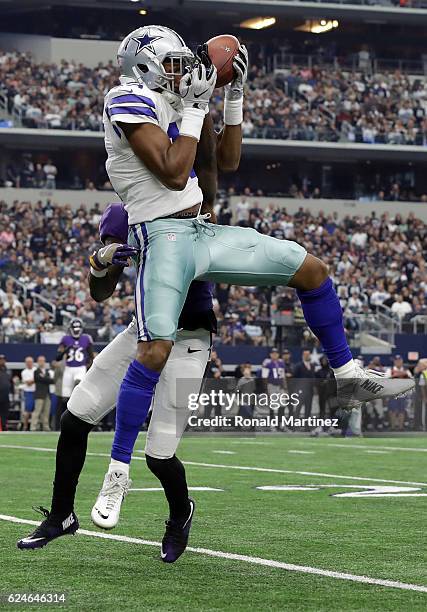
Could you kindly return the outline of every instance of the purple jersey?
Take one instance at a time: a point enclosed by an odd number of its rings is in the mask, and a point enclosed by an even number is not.
[[[59,343],[65,347],[66,355],[66,366],[71,367],[77,367],[86,366],[89,360],[89,352],[93,342],[91,336],[87,334],[83,334],[78,338],[74,338],[70,335],[65,335]]]
[[[186,300],[181,313],[182,317],[187,317],[194,313],[201,313],[212,309],[212,283],[205,281],[193,281],[190,286],[188,291]]]
[[[193,281],[189,288],[186,300],[181,313],[179,326],[188,329],[193,317],[200,314],[212,311],[212,287],[211,283],[204,281]],[[108,236],[119,239],[125,243],[127,239],[128,216],[123,203],[115,203],[109,205],[105,210],[100,220],[99,229],[100,236],[102,241]],[[195,329],[192,325],[189,329]]]
[[[269,359],[265,359],[262,365],[262,378],[267,379],[269,383],[279,385],[283,383],[285,372],[285,365],[282,359],[275,360]]]
[[[105,244],[105,239],[108,237],[116,239],[123,243],[127,243],[128,231],[128,215],[124,207],[123,203],[110,203],[103,213],[99,225],[99,232],[101,241]]]

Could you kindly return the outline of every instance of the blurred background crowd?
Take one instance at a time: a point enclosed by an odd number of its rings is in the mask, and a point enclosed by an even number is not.
[[[63,322],[69,316],[80,316],[97,340],[108,341],[128,325],[133,313],[133,268],[127,268],[115,294],[109,301],[99,305],[89,298],[87,279],[87,254],[97,246],[97,232],[101,211],[99,206],[89,209],[83,207],[73,212],[69,206],[54,204],[48,200],[35,203],[16,202],[11,208],[0,202],[0,307],[1,333],[6,340],[31,339],[38,340],[41,332]],[[381,309],[410,330],[413,317],[427,314],[427,279],[425,257],[427,246],[427,230],[425,224],[412,213],[392,217],[388,214],[377,216],[373,213],[362,218],[348,215],[340,221],[337,215],[312,214],[302,206],[296,214],[288,214],[286,209],[270,205],[262,208],[242,197],[236,205],[234,217],[226,198],[217,203],[218,222],[255,228],[259,232],[280,239],[295,240],[322,258],[329,265],[343,309],[346,327],[350,335],[359,330],[359,319]],[[243,288],[227,285],[218,285],[214,288],[215,306],[219,323],[219,342],[232,345],[244,344],[261,346],[291,338],[312,347],[314,340],[304,327],[302,314],[294,291],[286,288]],[[279,316],[283,324],[276,325]]]
[[[336,69],[293,65],[286,69],[270,73],[261,60],[260,65],[253,64],[250,71],[244,110],[243,134],[247,137],[292,140],[372,143],[396,145],[414,144],[425,145],[427,140],[427,86],[424,79],[412,77],[398,70],[391,72],[371,72],[371,62],[363,63],[364,70],[360,70],[360,60],[356,70],[348,71],[337,66]],[[63,60],[59,65],[38,63],[29,53],[7,52],[0,55],[0,92],[7,100],[8,113],[15,115],[24,127],[36,128],[102,131],[103,96],[117,81],[119,74],[117,67],[111,62],[93,68]],[[219,90],[211,104],[217,126],[221,127],[223,95]]]

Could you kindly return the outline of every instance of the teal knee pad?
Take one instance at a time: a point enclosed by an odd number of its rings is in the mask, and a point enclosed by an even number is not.
[[[152,314],[145,321],[149,336],[151,340],[161,339],[170,340],[176,340],[177,323],[169,316],[161,314]]]
[[[267,259],[276,264],[283,266],[282,270],[290,279],[298,270],[304,261],[307,254],[306,249],[297,243],[292,241],[275,239],[268,237],[264,241],[264,252]]]

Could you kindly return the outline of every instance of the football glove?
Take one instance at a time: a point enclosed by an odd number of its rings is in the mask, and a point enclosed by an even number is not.
[[[182,98],[184,108],[193,108],[206,111],[209,101],[215,87],[217,71],[206,52],[202,62],[200,58],[189,71],[181,79],[179,87],[179,91]]]
[[[125,267],[129,265],[129,259],[137,253],[138,249],[127,244],[113,243],[96,250],[90,257],[90,265],[96,270],[101,271],[105,269],[110,265],[116,265],[121,267]]]
[[[225,91],[225,98],[228,100],[237,100],[243,97],[244,88],[248,75],[248,53],[246,47],[240,44],[238,53],[233,60],[233,66],[235,73],[235,77],[232,82],[224,87]]]

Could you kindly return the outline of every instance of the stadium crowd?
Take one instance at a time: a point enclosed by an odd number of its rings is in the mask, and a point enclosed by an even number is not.
[[[113,297],[106,303],[98,304],[89,299],[87,280],[87,255],[97,245],[97,230],[101,213],[99,205],[90,210],[83,206],[77,211],[45,201],[31,205],[17,201],[10,208],[0,202],[0,317],[2,334],[6,341],[39,339],[41,333],[51,330],[52,325],[64,325],[70,316],[80,316],[96,340],[106,342],[129,324],[133,311],[133,268],[128,268]],[[237,204],[233,222],[279,238],[295,240],[320,257],[329,265],[345,315],[346,327],[350,335],[359,330],[361,317],[369,319],[378,308],[383,308],[398,321],[409,322],[417,315],[427,315],[427,283],[426,278],[427,226],[413,214],[389,216],[346,217],[339,221],[337,215],[314,215],[302,208],[293,215],[272,205],[262,209],[243,198]],[[215,289],[215,305],[219,322],[218,342],[234,345],[239,344],[267,345],[280,340],[281,331],[297,333],[296,342],[308,348],[315,346],[314,339],[305,327],[298,301],[293,290],[281,287],[270,289],[218,285]],[[232,223],[231,209],[224,200],[216,205],[220,223]]]
[[[398,71],[392,73],[372,74],[368,71],[350,73],[338,70],[294,66],[285,72],[270,75],[258,64],[251,67],[245,101],[243,130],[246,137],[319,141],[338,141],[403,145],[425,145],[427,141],[427,85],[424,79],[413,79]],[[8,52],[0,54],[0,93],[6,98],[9,112],[17,112],[26,127],[102,131],[103,95],[117,82],[118,72],[112,62],[92,68],[63,60],[59,65],[38,63],[27,53]],[[218,127],[221,123],[223,95],[219,90],[212,100],[211,108]]]

